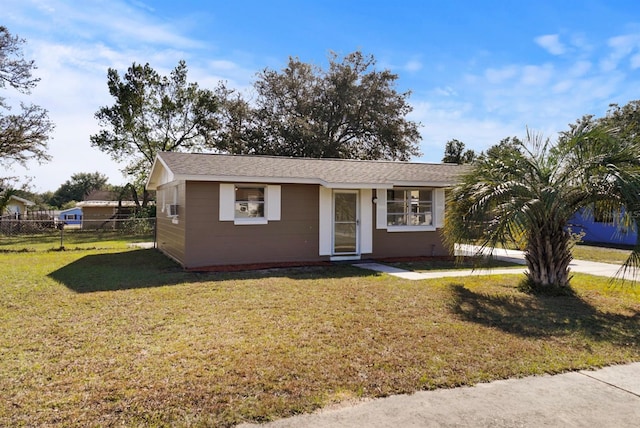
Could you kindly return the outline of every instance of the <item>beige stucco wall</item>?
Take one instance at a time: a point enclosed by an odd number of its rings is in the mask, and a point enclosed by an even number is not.
[[[281,186],[281,220],[258,225],[237,225],[232,221],[219,221],[219,183],[205,182],[183,182],[178,185],[179,216],[175,220],[158,210],[158,228],[157,232],[158,248],[187,268],[192,268],[221,265],[264,263],[317,261],[328,260],[328,256],[319,256],[319,185],[285,184]],[[375,209],[373,209],[373,253],[364,256],[375,258],[449,255],[447,249],[443,246],[440,231],[426,232],[391,232],[375,229]],[[164,185],[161,189],[172,189]]]
[[[157,206],[156,216],[157,218],[157,226],[156,236],[158,248],[170,257],[183,264],[185,259],[185,226],[187,222],[188,213],[185,209],[185,192],[186,186],[184,182],[172,185],[159,187],[158,191],[165,191],[172,194],[172,190],[177,184],[178,190],[178,218],[169,217],[167,211],[163,212],[163,207]],[[166,200],[165,203],[173,203],[173,200]],[[158,201],[160,205],[164,201]]]
[[[374,230],[373,241],[373,249],[372,258],[414,257],[421,257],[444,256],[449,255],[449,251],[443,245],[440,231],[426,232],[388,232],[385,230]]]
[[[173,237],[169,237],[168,233],[162,232],[166,242],[173,242],[173,257],[179,260],[186,268],[216,265],[327,260],[318,255],[319,242],[318,229],[319,205],[318,185],[281,185],[281,220],[259,225],[236,225],[230,221],[219,221],[219,184],[206,182],[188,182],[185,187],[186,199],[184,206],[184,217],[180,221],[184,220],[184,243],[182,256],[178,248],[179,234],[178,230]],[[159,248],[163,247],[159,238]]]
[[[370,257],[375,258],[416,257],[449,256],[449,250],[444,246],[443,241],[442,230],[438,229],[434,231],[416,232],[389,232],[383,229],[376,229],[376,223],[377,219],[376,212],[374,208],[373,217],[373,252]]]

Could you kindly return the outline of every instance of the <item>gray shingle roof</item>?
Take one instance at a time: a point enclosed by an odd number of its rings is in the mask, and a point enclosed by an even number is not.
[[[231,155],[223,154],[201,154],[170,152],[159,153],[147,186],[154,190],[160,183],[160,165],[168,170],[170,177],[175,180],[230,181],[284,183],[316,183],[331,187],[390,187],[394,185],[407,185],[450,186],[456,183],[459,175],[465,171],[466,167],[453,164],[436,164],[394,161],[373,161],[330,159],[319,159],[264,156]]]

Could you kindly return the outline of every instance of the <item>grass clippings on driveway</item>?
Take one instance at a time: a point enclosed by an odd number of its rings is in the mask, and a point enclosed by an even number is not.
[[[544,373],[552,373],[640,360],[640,296],[637,289],[610,286],[607,279],[575,274],[573,281],[578,297],[535,297],[516,291],[519,275],[408,281],[343,265],[252,272],[199,274],[184,272],[154,250],[9,253],[0,254],[1,305],[0,356],[0,426],[228,426],[247,421],[260,422],[312,411],[332,403]]]

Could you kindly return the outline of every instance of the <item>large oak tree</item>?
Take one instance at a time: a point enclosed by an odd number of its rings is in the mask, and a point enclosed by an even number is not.
[[[287,67],[279,71],[266,69],[259,74],[254,86],[256,98],[250,103],[233,93],[227,93],[225,105],[227,116],[220,136],[219,148],[234,153],[292,156],[296,157],[406,160],[420,154],[418,144],[420,137],[417,124],[406,117],[413,109],[408,103],[409,92],[398,92],[396,88],[397,75],[387,70],[376,70],[376,60],[357,51],[341,59],[334,53],[330,53],[328,70],[290,57]]]

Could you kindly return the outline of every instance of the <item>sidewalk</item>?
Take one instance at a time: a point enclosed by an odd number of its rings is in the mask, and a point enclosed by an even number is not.
[[[552,376],[548,375],[497,381],[470,387],[419,392],[411,395],[400,395],[367,401],[350,407],[331,409],[280,420],[262,426],[273,428],[297,427],[316,428],[339,428],[436,427],[499,427],[503,428],[520,427],[573,427],[628,428],[640,426],[640,362],[627,365],[613,366],[594,371],[573,372]],[[240,427],[251,427],[255,425],[244,424]]]

